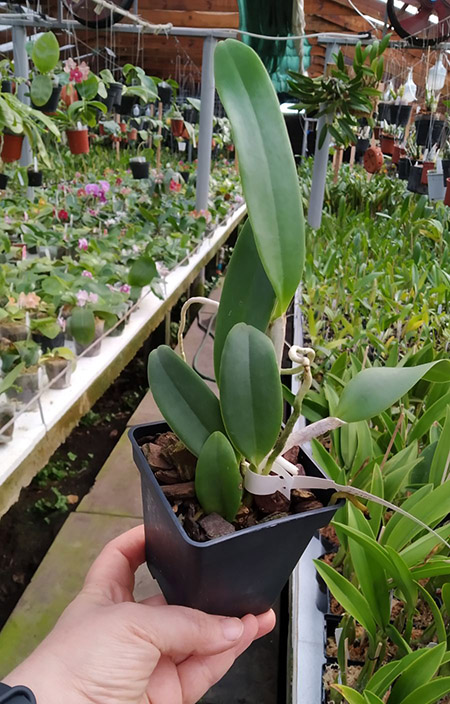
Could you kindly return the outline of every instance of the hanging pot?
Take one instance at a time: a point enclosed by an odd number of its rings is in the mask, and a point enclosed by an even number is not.
[[[444,200],[445,194],[445,187],[444,176],[442,172],[438,172],[433,170],[429,170],[427,175],[428,185],[428,195],[430,201],[440,201]]]
[[[422,171],[421,182],[424,186],[428,184],[428,171],[434,169],[435,165],[434,162],[424,162],[423,164]]]
[[[442,168],[444,176],[444,182],[446,182],[446,178],[450,178],[450,159],[442,159]]]
[[[380,146],[383,153],[384,154],[388,155],[392,155],[394,150],[394,137],[390,135],[386,135],[382,134],[380,141]]]
[[[164,81],[162,81],[158,84],[157,89],[159,98],[163,104],[164,107],[168,107],[170,104],[172,96],[172,88],[170,84]]]
[[[128,136],[128,141],[133,142],[131,141],[136,141],[138,138],[138,131],[136,128],[132,128],[129,133]]]
[[[398,145],[394,145],[394,148],[392,158],[392,162],[397,165],[398,165],[400,158],[404,157],[406,154],[406,150]]]
[[[120,130],[122,133],[126,133],[127,131],[127,124],[125,122],[121,122],[120,125]]]
[[[180,137],[183,135],[184,127],[184,120],[182,119],[175,118],[171,118],[171,130],[174,137]]]
[[[391,105],[390,115],[390,119],[389,123],[394,124],[398,126],[406,126],[410,118],[412,106],[408,105]]]
[[[207,542],[198,543],[189,538],[160,487],[141,448],[148,438],[171,430],[165,422],[137,426],[129,431],[135,462],[141,474],[147,562],[150,571],[157,580],[168,603],[195,608],[209,613],[240,617],[248,613],[261,614],[272,606],[316,530],[328,524],[339,506],[328,506],[257,525]],[[310,476],[324,476],[317,464],[300,450],[298,459]],[[332,492],[324,492],[321,496],[323,503],[328,502]]]
[[[389,123],[390,125],[391,104],[383,102],[378,103],[378,121],[383,121],[383,120]]]
[[[363,161],[364,167],[367,172],[372,174],[380,171],[383,165],[384,160],[382,151],[380,147],[369,147],[365,152]]]
[[[444,200],[444,204],[447,206],[450,206],[450,178],[447,178],[445,184],[446,182],[446,188]]]
[[[122,95],[121,101],[120,105],[117,106],[117,110],[118,114],[123,115],[133,115],[133,107],[138,104],[138,100],[135,96],[129,95]]]
[[[28,186],[33,187],[38,187],[42,186],[43,179],[43,175],[42,171],[32,170],[34,169],[28,169],[27,174]]]
[[[399,179],[404,180],[408,179],[411,167],[411,160],[407,157],[400,157],[398,164],[398,175]]]
[[[1,83],[1,92],[6,93],[13,93],[13,82],[9,80],[3,80]]]
[[[24,140],[24,135],[19,135],[4,133],[3,136],[3,145],[1,153],[1,159],[6,163],[10,163],[19,160],[21,156],[23,140]]]
[[[9,178],[9,176],[5,174],[1,173],[0,174],[0,190],[2,190],[6,189]]]
[[[445,121],[437,119],[432,115],[420,115],[415,119],[416,135],[416,141],[417,145],[431,148],[433,145],[441,143],[445,130]]]
[[[75,155],[80,154],[85,154],[89,153],[89,143],[88,132],[87,128],[79,130],[66,130],[66,134],[68,139],[69,146],[71,153]]]
[[[407,189],[412,192],[414,192],[422,195],[427,193],[427,186],[422,184],[421,180],[422,178],[422,165],[412,165],[410,171],[408,179]]]
[[[363,155],[366,152],[370,145],[370,140],[368,139],[361,139],[359,138],[356,143],[355,154],[359,155]]]
[[[65,104],[67,108],[72,104],[78,100],[78,94],[76,89],[73,84],[69,83],[63,86],[61,92],[61,99]]]
[[[58,108],[59,101],[62,91],[62,86],[55,86],[52,91],[51,95],[48,101],[44,105],[40,106],[35,105],[32,101],[32,107],[37,110],[45,113],[51,115],[55,114]]]
[[[143,161],[139,160],[130,160],[129,164],[133,175],[133,179],[146,179],[149,177],[149,173],[150,163],[144,160]]]
[[[122,90],[123,86],[119,83],[111,83],[108,87],[107,94],[107,98],[99,98],[105,105],[107,109],[107,112],[111,112],[117,107],[121,105],[122,97]]]

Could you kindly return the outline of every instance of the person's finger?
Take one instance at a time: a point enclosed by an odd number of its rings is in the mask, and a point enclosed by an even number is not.
[[[147,690],[146,689],[149,704],[184,704],[183,701],[182,691],[176,665],[168,656],[162,656],[159,661],[149,680]]]
[[[182,686],[184,704],[194,704],[217,682],[222,678],[231,667],[239,655],[246,650],[257,636],[259,627],[258,619],[254,616],[248,615],[242,619],[244,626],[244,633],[235,647],[223,653],[208,656],[202,655],[194,655],[178,665],[178,675]]]
[[[125,604],[121,607],[123,623],[133,637],[137,637],[150,646],[154,646],[164,655],[168,655],[178,660],[180,656],[184,659],[193,654],[207,655],[219,653],[234,647],[243,635],[244,625],[240,619],[209,615],[202,612],[184,607],[172,606],[147,606],[140,604]]]
[[[276,617],[274,612],[271,608],[270,610],[263,614],[257,616],[258,624],[258,631],[256,639],[263,637],[272,631],[276,624]]]
[[[137,526],[107,544],[93,564],[86,577],[83,591],[116,603],[133,599],[134,575],[137,569],[145,560],[145,547],[144,526]]]

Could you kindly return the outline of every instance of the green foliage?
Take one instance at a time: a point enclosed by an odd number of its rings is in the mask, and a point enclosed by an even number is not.
[[[41,74],[47,74],[54,70],[58,64],[60,53],[59,44],[54,33],[50,31],[44,33],[33,42],[33,45],[31,57],[36,67]]]
[[[72,311],[70,319],[70,331],[75,340],[80,344],[85,345],[92,343],[95,337],[95,317],[93,311],[85,307],[80,307],[76,306]]]
[[[220,431],[211,434],[203,445],[199,455],[195,476],[195,488],[198,499],[203,509],[208,513],[218,513],[228,520],[233,521],[241,503],[242,495],[242,479],[235,453],[232,446],[228,440]]]

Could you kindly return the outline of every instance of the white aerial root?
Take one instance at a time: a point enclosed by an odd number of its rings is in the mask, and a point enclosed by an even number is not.
[[[202,296],[197,296],[189,298],[183,305],[180,314],[180,322],[178,332],[178,342],[180,354],[185,362],[186,358],[184,350],[184,340],[183,335],[186,322],[187,311],[192,304],[197,304],[208,305],[217,310],[219,306],[219,302]]]

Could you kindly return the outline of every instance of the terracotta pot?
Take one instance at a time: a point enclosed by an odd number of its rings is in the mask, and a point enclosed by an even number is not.
[[[421,178],[421,182],[424,186],[428,184],[428,171],[434,169],[435,165],[433,162],[424,162],[423,165]]]
[[[136,141],[138,137],[138,131],[136,128],[132,128],[134,129],[131,129],[129,134],[128,136],[128,140],[131,141]]]
[[[1,159],[6,163],[10,163],[19,160],[21,155],[23,141],[24,135],[3,134],[3,145],[1,153]]]
[[[182,133],[181,137],[186,140],[189,140],[190,138],[189,134],[186,128],[184,128]]]
[[[104,136],[105,134],[105,130],[103,124],[100,123],[99,126],[99,132],[100,136]]]
[[[383,153],[384,154],[389,155],[393,155],[394,147],[394,137],[390,135],[382,135],[380,141],[380,146]]]
[[[68,139],[69,147],[72,154],[85,154],[89,153],[89,146],[88,129],[82,129],[80,130],[66,130],[66,134]]]
[[[68,108],[72,104],[78,100],[78,94],[73,84],[69,83],[62,87],[61,94],[60,98],[65,104]]]
[[[445,205],[450,206],[450,178],[447,178],[446,181],[446,190],[445,194],[444,203]]]
[[[121,123],[120,124],[120,130],[122,133],[126,133],[127,131],[127,124],[123,122]]]
[[[181,137],[183,133],[184,127],[184,120],[182,119],[175,119],[171,118],[171,130],[174,137]]]
[[[363,161],[364,166],[365,170],[369,173],[374,173],[378,172],[382,168],[384,160],[382,151],[380,147],[369,147],[364,154]]]
[[[401,157],[405,156],[406,152],[405,149],[402,148],[398,145],[394,145],[394,147],[392,157],[392,162],[397,165]]]

